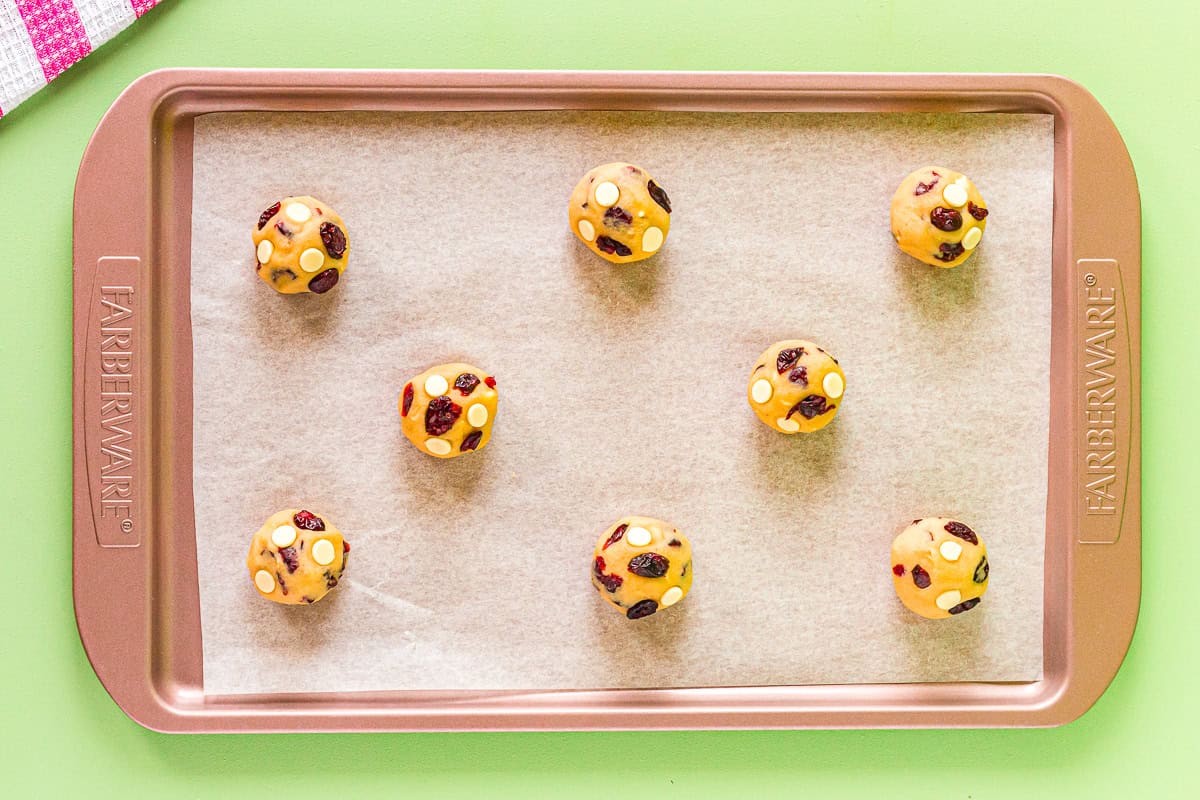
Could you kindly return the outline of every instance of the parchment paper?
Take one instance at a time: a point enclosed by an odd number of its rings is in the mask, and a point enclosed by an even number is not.
[[[191,306],[194,348],[194,481],[206,692],[627,687],[1040,679],[1042,664],[1042,594],[1047,462],[1052,210],[1052,118],[1040,115],[902,115],[522,112],[510,113],[213,114],[196,120]],[[601,603],[589,581],[590,550],[604,527],[629,512],[662,517],[691,535],[695,551],[695,588],[681,605],[635,624]],[[947,621],[921,621],[896,600],[889,572],[889,542],[910,519],[934,513],[962,518],[984,536],[992,565],[990,588],[979,609]],[[675,209],[665,250],[648,263],[614,268],[583,249],[567,228],[565,202],[583,172],[612,159],[639,162],[669,191]],[[982,249],[966,266],[946,272],[900,255],[888,231],[889,198],[905,173],[930,162],[960,169],[975,179],[993,210]],[[284,195],[306,193],[330,202],[348,222],[353,256],[342,284],[326,296],[279,297],[255,278],[250,230],[262,210]],[[401,436],[396,401],[404,382],[430,364],[469,360],[497,376],[502,399],[490,446],[477,455],[442,462],[420,454]],[[328,515],[353,543],[346,581],[312,607],[279,607],[258,598],[243,564],[251,535],[271,512],[296,505]],[[840,358],[849,386],[837,421],[817,435],[785,437],[759,424],[744,400],[747,374],[766,345],[793,336],[814,339]]]

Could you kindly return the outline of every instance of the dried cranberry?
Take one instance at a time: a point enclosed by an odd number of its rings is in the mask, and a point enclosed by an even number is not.
[[[948,613],[954,615],[962,613],[972,609],[980,603],[981,598],[972,598],[961,603],[949,609],[948,608]]]
[[[632,254],[632,250],[626,245],[607,236],[598,236],[595,242],[598,249],[607,254],[616,254],[620,256],[628,256]]]
[[[277,282],[280,278],[285,276],[290,279],[295,279],[297,276],[291,269],[286,268],[282,269],[273,269],[271,273],[271,278],[272,282]]]
[[[402,401],[402,416],[407,416],[411,409],[415,395],[414,385],[410,382],[404,387]]]
[[[461,414],[462,408],[456,404],[446,395],[442,395],[433,399],[427,409],[425,419],[425,431],[432,436],[439,436],[449,431]]]
[[[286,584],[278,570],[276,572],[276,576],[279,587],[281,591],[284,596],[288,595],[288,592]]]
[[[658,603],[650,598],[639,602],[630,607],[626,612],[627,619],[640,619],[654,614],[658,609]]]
[[[466,436],[463,440],[460,446],[460,452],[474,451],[478,447],[482,437],[482,431],[476,430]]]
[[[620,524],[614,531],[606,541],[602,548],[602,549],[606,549],[611,545],[621,540],[629,526],[626,524]]]
[[[931,584],[931,578],[928,572],[920,565],[917,565],[912,568],[911,573],[914,584],[920,589],[927,589]]]
[[[281,208],[281,202],[277,202],[262,213],[258,223],[258,229],[262,230],[269,221]]]
[[[807,371],[804,366],[798,366],[792,370],[788,377],[789,381],[795,383],[801,383],[806,386],[808,384]]]
[[[974,571],[973,578],[974,582],[980,584],[987,580],[989,575],[990,570],[988,561],[986,555],[981,557],[980,561],[977,565]]]
[[[349,553],[351,548],[350,547],[349,542],[344,540],[343,543],[343,547],[344,553]]]
[[[967,207],[969,212],[974,219],[981,221],[988,216],[988,210],[977,205],[969,201]]]
[[[614,593],[623,583],[623,578],[615,574],[607,575],[603,573],[606,568],[606,561],[598,555],[593,562],[593,572],[596,578],[604,587],[609,593]]]
[[[653,200],[661,207],[669,213],[671,213],[671,206],[669,198],[666,192],[651,179],[647,185],[648,192]]]
[[[293,573],[297,570],[299,565],[298,558],[298,554],[295,547],[290,547],[282,548],[279,552],[281,557],[287,566],[289,573]]]
[[[953,520],[945,524],[944,529],[952,535],[977,545],[979,543],[976,534],[969,527],[962,523]]]
[[[930,183],[918,182],[914,190],[914,195],[919,196],[925,194],[936,186],[938,182],[938,178],[934,178]]]
[[[332,289],[338,283],[340,276],[339,271],[335,268],[329,268],[319,273],[310,280],[308,287],[313,293],[322,294]]]
[[[825,397],[821,395],[811,394],[802,399],[794,406],[789,411],[786,418],[789,419],[794,413],[799,412],[804,418],[809,420],[833,410],[836,406],[828,405]]]
[[[950,232],[958,230],[962,227],[963,222],[961,213],[954,209],[938,206],[933,209],[930,216],[930,220],[933,226],[943,231]]]
[[[307,596],[302,596],[302,601],[308,604],[312,604],[316,601],[314,599]]]
[[[686,576],[691,566],[692,562],[689,560],[684,566],[681,571],[680,578],[686,577]]]
[[[344,232],[336,225],[330,222],[323,222],[319,227],[320,236],[327,252],[333,259],[340,259],[344,255],[347,244]]]
[[[277,222],[275,227],[280,233],[289,239],[293,237],[294,233],[291,229],[286,226],[283,222]]]
[[[490,388],[495,389],[497,384],[496,385],[496,380],[493,376],[489,376],[484,379],[485,384]]]
[[[901,564],[895,564],[892,570],[894,574],[898,577],[902,577],[905,573],[905,567]]]
[[[454,383],[454,387],[464,396],[468,396],[472,394],[475,389],[480,383],[480,379],[475,375],[471,373],[463,373],[457,377]]]
[[[302,510],[293,515],[293,522],[296,527],[303,530],[319,532],[327,530],[324,521],[319,517],[306,510]]]
[[[601,575],[606,568],[606,560],[601,556],[596,556],[593,563],[593,570],[596,575]]]
[[[681,547],[682,544],[680,540],[676,539],[672,539],[668,542],[668,546],[673,547]]]
[[[610,226],[614,225],[622,227],[627,227],[632,225],[633,219],[632,215],[628,212],[619,207],[615,206],[610,208],[604,213],[603,221]]]
[[[339,582],[339,576],[333,576],[331,573],[327,572],[325,574],[327,581],[326,585],[329,590],[337,586]]]
[[[629,561],[628,568],[631,573],[645,578],[658,578],[664,576],[669,568],[669,560],[658,553],[649,552],[636,555]]]
[[[800,357],[804,356],[807,353],[803,347],[783,349],[777,357],[777,371],[780,375],[795,366]]]
[[[641,170],[637,167],[633,165],[626,165],[626,170],[631,174],[641,174]]]
[[[942,243],[939,247],[939,253],[935,253],[934,257],[944,262],[949,262],[954,260],[964,252],[966,251],[961,243],[956,242],[952,243]]]

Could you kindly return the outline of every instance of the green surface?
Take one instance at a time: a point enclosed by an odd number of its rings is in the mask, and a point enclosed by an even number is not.
[[[1200,712],[1196,677],[1200,651],[1188,587],[1199,555],[1184,494],[1194,490],[1199,446],[1189,393],[1198,387],[1193,346],[1198,302],[1191,245],[1197,201],[1189,180],[1200,173],[1200,108],[1195,34],[1200,17],[1190,4],[1076,3],[895,3],[854,0],[811,7],[792,2],[431,2],[263,3],[240,0],[172,0],[0,122],[0,245],[6,302],[0,320],[0,506],[9,562],[0,621],[0,795],[30,796],[256,797],[287,784],[304,797],[432,796],[501,797],[746,796],[751,785],[762,796],[985,798],[1035,797],[1197,797],[1200,793],[1197,735],[1191,723]],[[1128,144],[1140,180],[1144,219],[1144,587],[1141,619],[1130,654],[1113,685],[1091,712],[1066,728],[1043,731],[810,732],[172,737],[147,732],[126,718],[105,694],[86,661],[74,625],[70,579],[71,202],[77,163],[96,122],[121,89],[141,73],[166,66],[512,68],[1058,72],[1082,81],[1108,109]]]

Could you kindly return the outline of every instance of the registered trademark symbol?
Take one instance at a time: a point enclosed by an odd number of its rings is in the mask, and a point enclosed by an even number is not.
[[[121,522],[121,528],[124,533],[130,533],[133,528],[133,521],[130,519],[126,519]]]
[[[1084,279],[1087,286],[1094,286],[1097,281],[1095,274],[1091,273],[1087,273]]]

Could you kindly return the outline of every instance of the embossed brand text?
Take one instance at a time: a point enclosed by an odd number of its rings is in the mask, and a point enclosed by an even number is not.
[[[1090,286],[1085,288],[1084,329],[1084,466],[1084,508],[1087,515],[1110,515],[1116,513],[1117,501],[1117,414],[1118,402],[1116,373],[1117,361],[1117,291],[1115,287]]]
[[[135,353],[133,343],[134,290],[132,286],[101,286],[100,299],[100,439],[100,516],[131,521],[134,496],[134,451],[133,418]]]

